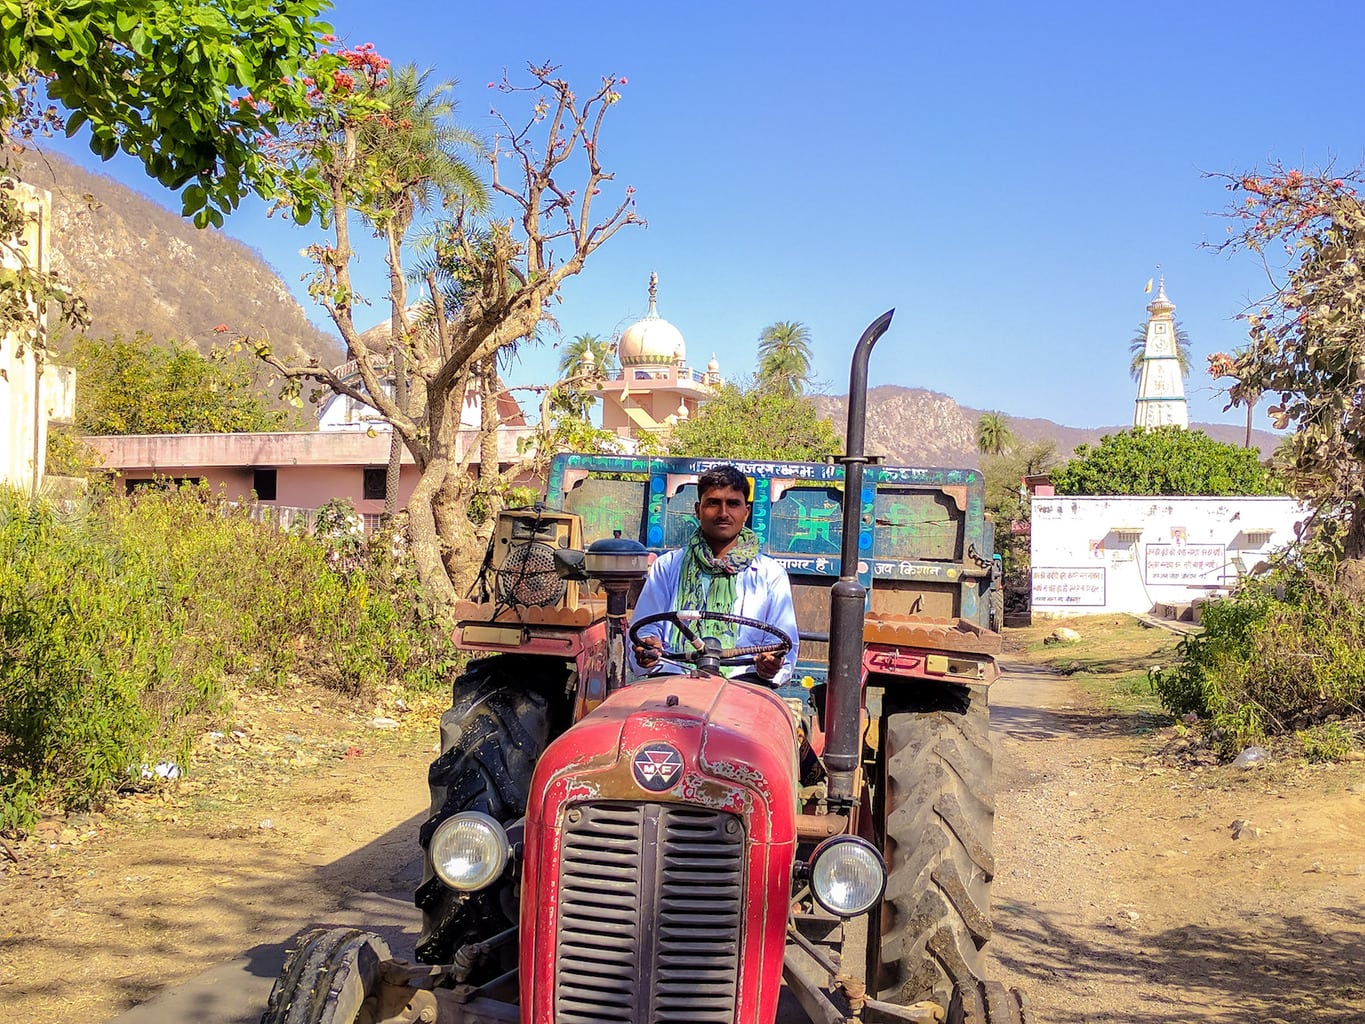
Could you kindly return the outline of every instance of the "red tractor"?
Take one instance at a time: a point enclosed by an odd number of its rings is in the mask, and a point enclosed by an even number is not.
[[[262,1024],[468,1024],[518,1021],[522,1024],[772,1024],[792,998],[818,1024],[866,1020],[1019,1024],[1031,1020],[1023,995],[985,977],[982,949],[990,934],[992,788],[986,688],[996,678],[999,635],[986,626],[997,580],[979,473],[968,470],[900,469],[871,464],[862,454],[868,356],[892,318],[889,312],[869,326],[856,348],[850,385],[847,454],[836,464],[737,463],[754,486],[750,527],[788,570],[801,634],[797,682],[780,691],[721,674],[757,653],[702,642],[664,654],[688,671],[634,682],[626,675],[631,605],[654,553],[680,544],[691,531],[696,476],[718,460],[564,456],[551,467],[546,506],[502,514],[485,563],[480,600],[461,605],[457,644],[480,654],[454,683],[452,707],[441,718],[441,753],[430,767],[431,814],[420,830],[426,872],[415,897],[423,918],[415,964],[394,960],[378,937],[354,930],[317,930],[300,936],[275,987]],[[792,642],[771,626],[772,650]],[[675,622],[689,638],[695,618]]]

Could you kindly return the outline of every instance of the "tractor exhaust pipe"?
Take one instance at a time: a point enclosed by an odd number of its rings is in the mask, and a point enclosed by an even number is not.
[[[829,672],[826,708],[828,724],[824,761],[828,782],[828,799],[831,805],[848,807],[854,799],[854,778],[859,761],[861,737],[860,718],[862,703],[862,659],[866,590],[858,580],[859,541],[862,530],[862,498],[864,467],[867,461],[864,450],[868,364],[872,348],[889,327],[895,311],[891,309],[867,326],[856,346],[851,367],[845,454],[839,461],[844,467],[844,493],[840,577],[831,589]]]

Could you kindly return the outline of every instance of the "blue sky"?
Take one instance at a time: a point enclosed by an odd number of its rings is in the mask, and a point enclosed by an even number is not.
[[[727,377],[752,373],[760,329],[776,320],[802,320],[812,331],[815,373],[833,394],[847,392],[849,356],[864,325],[893,306],[897,319],[873,354],[870,381],[939,390],[966,405],[1086,427],[1130,423],[1135,387],[1128,374],[1128,342],[1146,314],[1143,287],[1159,266],[1194,348],[1188,387],[1192,420],[1244,423],[1243,411],[1227,412],[1204,371],[1206,355],[1244,342],[1236,314],[1266,291],[1266,274],[1250,257],[1215,254],[1201,246],[1226,239],[1228,194],[1204,172],[1241,171],[1265,165],[1354,167],[1364,156],[1358,65],[1334,41],[1365,36],[1365,6],[1348,3],[1191,2],[1138,4],[880,4],[752,3],[447,5],[409,0],[341,0],[330,15],[338,34],[351,45],[372,41],[395,62],[432,66],[438,78],[458,78],[462,118],[472,129],[491,133],[490,103],[512,112],[517,101],[486,88],[506,70],[515,79],[528,60],[556,63],[584,91],[606,73],[630,79],[603,133],[602,159],[621,185],[632,184],[648,228],[621,231],[568,283],[556,315],[565,340],[585,331],[609,336],[645,312],[648,273],[660,274],[659,311],[684,333],[690,363],[702,367],[715,351]],[[307,268],[297,251],[315,237],[245,206],[226,230],[263,254],[311,310],[298,279]],[[549,379],[558,358],[551,339],[541,351],[527,350],[509,376],[514,384]],[[156,196],[137,167],[87,156],[82,161]],[[375,294],[383,288],[378,248],[364,254]]]

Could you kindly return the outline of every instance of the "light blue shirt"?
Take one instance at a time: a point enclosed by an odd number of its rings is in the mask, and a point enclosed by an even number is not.
[[[731,613],[773,625],[792,639],[792,647],[770,685],[783,686],[791,679],[798,659],[799,636],[788,577],[784,569],[772,558],[760,553],[736,578],[736,601]],[[698,610],[674,608],[686,550],[684,546],[659,556],[651,567],[632,615],[632,622],[668,610]],[[657,662],[646,673],[635,660],[633,648],[628,644],[627,652],[632,672],[637,676],[649,674],[680,673],[686,670],[674,663]],[[752,627],[740,626],[736,646],[751,646],[776,642],[774,637]],[[664,640],[669,628],[669,623],[661,622],[644,627],[641,635],[655,635]]]

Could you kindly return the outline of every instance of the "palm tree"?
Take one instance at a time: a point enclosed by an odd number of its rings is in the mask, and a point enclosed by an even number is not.
[[[616,369],[616,355],[611,343],[594,334],[586,333],[577,336],[563,349],[559,364],[560,379],[567,379],[579,376],[583,373],[585,356],[591,353],[596,371],[607,376]],[[585,419],[596,401],[595,397],[575,386],[567,389],[555,399],[556,406],[578,418]]]
[[[990,411],[981,415],[977,421],[976,438],[978,449],[982,454],[994,456],[1002,455],[1013,446],[1015,439],[1013,432],[1009,425],[1009,417],[998,411]]]
[[[1130,365],[1130,375],[1135,382],[1140,379],[1146,346],[1147,321],[1141,321],[1130,343],[1131,360]],[[1190,367],[1190,341],[1181,323],[1177,320],[1173,325],[1176,347],[1175,352],[1182,378],[1188,376]]]
[[[400,237],[410,227],[417,213],[431,209],[433,204],[457,198],[476,211],[488,208],[488,189],[462,154],[477,154],[482,144],[477,135],[453,123],[457,105],[451,94],[458,83],[453,79],[430,85],[431,68],[420,72],[413,63],[398,69],[375,95],[388,106],[383,113],[367,118],[359,127],[357,146],[359,153],[373,161],[377,186],[371,209],[365,211],[367,219],[379,227],[390,216],[399,221]]]
[[[488,204],[487,188],[461,154],[478,150],[478,137],[452,123],[456,105],[452,97],[455,81],[429,85],[430,69],[420,72],[413,63],[397,69],[375,93],[386,105],[386,109],[361,121],[355,136],[358,159],[371,165],[375,186],[360,211],[387,243],[390,279],[391,325],[390,359],[396,399],[402,409],[410,405],[402,347],[396,343],[407,329],[407,288],[402,269],[402,247],[418,213],[430,210],[436,204],[454,200],[474,209],[485,209]],[[393,514],[400,471],[402,439],[394,430],[386,477],[384,517]]]
[[[778,321],[764,328],[760,335],[758,352],[759,358],[759,378],[777,389],[780,394],[789,397],[799,396],[810,379],[810,365],[812,357],[809,328],[797,321]]]
[[[1237,358],[1224,353],[1215,353],[1208,356],[1210,374],[1214,379],[1227,378],[1234,382],[1225,389],[1230,403],[1227,408],[1236,405],[1244,405],[1246,409],[1246,424],[1244,448],[1252,448],[1253,415],[1255,406],[1262,396],[1262,392],[1243,383],[1236,373]],[[1238,350],[1236,357],[1245,355],[1245,350]]]
[[[594,334],[586,333],[577,336],[564,348],[558,365],[562,378],[576,375],[580,372],[584,356],[591,351],[597,369],[604,374],[613,372],[616,368],[616,358],[614,349],[611,343]]]

